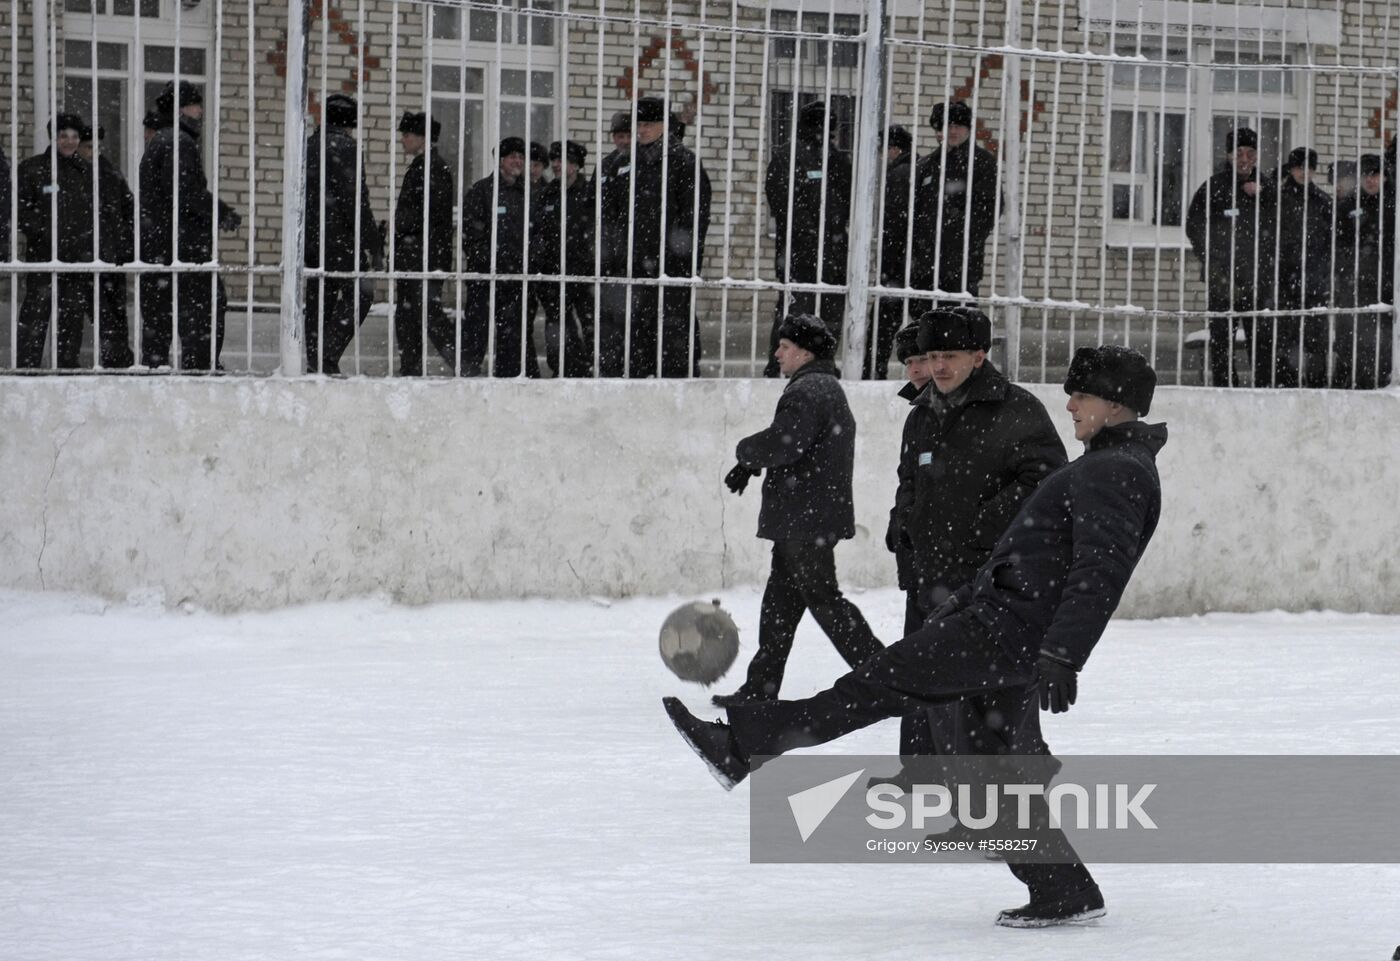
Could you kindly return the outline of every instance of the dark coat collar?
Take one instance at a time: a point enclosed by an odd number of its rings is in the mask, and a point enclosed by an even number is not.
[[[816,358],[797,370],[789,379],[789,385],[808,374],[817,373],[825,373],[839,378],[840,374],[839,370],[834,359]]]
[[[1148,424],[1141,421],[1132,421],[1122,424],[1103,428],[1090,440],[1087,446],[1088,451],[1098,451],[1130,443],[1136,443],[1145,446],[1154,457],[1167,442],[1168,431],[1166,423]]]

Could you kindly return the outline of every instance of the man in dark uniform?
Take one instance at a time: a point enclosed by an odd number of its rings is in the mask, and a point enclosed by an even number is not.
[[[134,197],[119,169],[102,153],[99,145],[105,138],[104,127],[97,125],[95,142],[93,126],[87,124],[82,131],[79,153],[89,164],[96,164],[98,178],[96,203],[98,215],[99,258],[110,264],[125,264],[134,260]],[[96,320],[100,364],[103,368],[124,369],[133,366],[134,355],[130,345],[127,309],[127,282],[125,273],[102,273],[99,280]]]
[[[617,278],[698,277],[709,223],[711,191],[709,180],[695,153],[674,138],[666,140],[666,104],[658,97],[645,97],[638,100],[632,156],[623,158],[606,174],[602,187],[603,217],[602,228],[603,274]],[[692,377],[698,370],[700,347],[698,324],[691,321],[692,290],[688,287],[644,284],[628,288],[619,285],[603,286],[604,301],[598,322],[600,341],[599,373],[603,376],[623,376],[640,377]]]
[[[96,256],[92,170],[78,152],[84,120],[73,114],[59,114],[49,128],[54,142],[49,149],[22,162],[18,167],[16,192],[18,227],[26,236],[26,262],[92,262]],[[17,367],[34,368],[40,367],[47,340],[55,290],[57,294],[55,367],[77,368],[84,327],[92,317],[93,275],[86,273],[33,273],[26,274],[25,294],[17,320]]]
[[[821,319],[809,314],[789,316],[780,328],[777,351],[782,374],[790,379],[782,394],[771,426],[738,442],[736,454],[738,462],[725,479],[730,490],[741,495],[750,478],[766,470],[757,536],[773,541],[772,568],[762,600],[758,650],[748,668],[746,681],[735,693],[713,698],[719,707],[777,698],[794,635],[805,611],[810,611],[846,662],[853,668],[883,648],[858,608],[840,592],[833,553],[838,541],[855,536],[852,485],[856,425],[841,387],[834,359],[836,339]]]
[[[910,177],[912,169],[913,141],[907,129],[900,125],[891,125],[886,132],[885,140],[886,170],[882,221],[880,227],[880,268],[881,284],[885,286],[906,286],[908,281],[906,265]],[[878,302],[873,325],[867,339],[867,353],[863,361],[862,379],[886,379],[889,355],[894,336],[905,320],[905,300],[899,297],[881,297]]]
[[[1359,179],[1353,192],[1337,195],[1336,306],[1341,307],[1361,307],[1394,300],[1385,280],[1394,261],[1393,183],[1385,178],[1380,154],[1363,154],[1359,163]],[[1387,386],[1392,371],[1392,314],[1370,312],[1337,315],[1332,386],[1340,388],[1370,389]]]
[[[794,141],[775,146],[765,177],[765,193],[776,235],[775,270],[779,282],[823,283],[841,286],[846,282],[852,171],[849,155],[835,146],[827,129],[825,104],[816,100],[800,108]],[[779,293],[769,343],[770,357],[763,375],[776,378],[780,373],[774,354],[781,320],[790,315],[812,313],[822,318],[839,343],[846,301],[845,294]]]
[[[367,268],[382,260],[382,244],[370,200],[362,159],[354,133],[359,122],[355,98],[335,93],[326,99],[323,130],[310,133],[307,143],[305,265],[331,272],[348,272]],[[340,360],[370,310],[372,285],[351,277],[319,278],[307,280],[305,328],[307,371],[333,375],[340,373]]]
[[[1276,306],[1281,311],[1327,306],[1331,297],[1334,218],[1332,198],[1311,180],[1319,162],[1316,151],[1302,146],[1291,151],[1271,199],[1272,213],[1276,218],[1278,260]],[[1328,382],[1328,317],[1320,315],[1279,317],[1275,331],[1261,326],[1257,345],[1255,386],[1298,387],[1326,387]]]
[[[986,357],[992,345],[992,325],[986,315],[976,308],[960,307],[926,312],[917,325],[918,348],[924,352],[931,383],[912,400],[914,407],[905,422],[898,473],[899,485],[890,526],[896,540],[909,553],[911,570],[904,634],[911,634],[958,589],[970,582],[987,559],[1024,500],[1049,473],[1067,463],[1066,451],[1043,404],[1029,392],[1009,382]],[[907,717],[902,721],[900,754],[905,757],[935,753],[955,753],[948,745],[956,740],[958,703]]]
[[[914,170],[913,238],[910,253],[910,287],[954,293],[963,291],[978,296],[983,269],[985,243],[995,227],[998,177],[996,159],[989,151],[974,145],[972,110],[960,100],[933,106],[929,124],[941,140],[941,146],[919,161]]]
[[[156,106],[164,125],[147,146],[140,165],[141,257],[148,263],[210,263],[215,259],[214,228],[231,232],[240,226],[242,218],[221,200],[216,207],[205,177],[199,145],[203,126],[202,92],[196,85],[181,80],[178,93],[172,80],[157,98]],[[173,331],[177,328],[180,340],[180,370],[222,370],[218,362],[224,330],[227,299],[222,280],[214,270],[147,274],[141,280],[143,324],[142,363],[154,368],[169,363]]]
[[[466,271],[486,273],[524,274],[530,225],[525,196],[526,144],[520,137],[506,137],[499,143],[498,170],[468,187],[462,202],[462,234]],[[541,376],[530,327],[532,319],[524,313],[524,292],[521,280],[476,280],[467,282],[467,301],[464,334],[467,343],[465,364],[479,365],[486,355],[493,330],[492,375],[498,377],[517,377],[524,370],[527,377]]]
[[[1037,704],[1056,713],[1068,710],[1077,697],[1077,676],[1098,642],[1157,525],[1161,500],[1155,457],[1166,441],[1165,425],[1143,425],[1155,386],[1155,374],[1142,356],[1124,347],[1081,348],[1073,359],[1065,385],[1076,438],[1087,445],[1084,456],[1050,475],[1031,493],[972,582],[959,589],[922,628],[869,659],[826,690],[806,699],[752,702],[728,707],[729,723],[699,721],[674,697],[663,702],[674,725],[723,786],[730,789],[749,774],[757,758],[830,741],[888,717],[903,716],[962,697],[985,698],[987,728],[966,740],[985,754],[1048,754],[1039,730]],[[996,923],[1012,927],[1037,927],[1088,920],[1105,914],[1102,893],[1061,832],[1044,828],[1062,863],[1024,862],[1011,855],[1009,867],[1031,889],[1028,905],[999,913]]]
[[[544,144],[532,141],[529,145],[528,181],[523,188],[528,212],[527,224],[534,223],[540,212],[544,193],[551,181],[545,177],[545,172],[549,167],[549,154]],[[536,343],[534,332],[536,318],[545,312],[544,293],[545,284],[526,282],[525,287],[525,304],[529,342],[532,346]],[[546,273],[551,271],[547,265],[536,266],[537,260],[535,253],[537,242],[536,234],[531,232],[526,258],[531,273]]]
[[[163,128],[163,122],[160,114],[155,110],[148,110],[143,118],[143,141],[144,145],[149,145],[156,135]]]
[[[392,258],[394,271],[449,271],[454,268],[453,230],[454,184],[451,169],[435,149],[442,125],[436,120],[431,121],[431,141],[425,112],[405,112],[398,126],[404,151],[412,160],[404,176],[395,212]],[[396,304],[394,330],[399,347],[401,375],[426,375],[424,345],[429,342],[449,367],[455,369],[457,361],[456,329],[442,307],[442,279],[404,279],[395,281]]]
[[[901,469],[894,505],[891,509],[885,539],[886,549],[895,555],[898,587],[906,593],[905,636],[923,624],[924,616],[918,597],[918,583],[912,547],[902,533],[901,522],[903,506],[899,501],[904,479]],[[914,323],[901,328],[894,336],[894,351],[898,360],[904,367],[907,380],[896,395],[909,402],[911,406],[904,425],[904,433],[910,433],[912,421],[927,416],[926,409],[914,403],[931,379],[927,352],[919,349],[919,323]],[[901,465],[903,460],[901,445]]]
[[[1248,333],[1256,326],[1254,320],[1235,322],[1227,312],[1265,309],[1272,299],[1267,295],[1273,280],[1273,238],[1270,230],[1272,218],[1265,207],[1272,195],[1262,187],[1257,162],[1257,133],[1243,126],[1231,132],[1226,139],[1227,159],[1197,190],[1188,209],[1185,229],[1207,285],[1208,311],[1224,315],[1210,318],[1207,365],[1213,386],[1240,386],[1240,372],[1232,360],[1237,328]],[[1258,325],[1270,324],[1268,320],[1259,320]]]
[[[595,264],[594,242],[595,194],[593,183],[581,174],[587,148],[572,139],[565,144],[555,141],[548,152],[556,176],[541,190],[531,247],[532,270],[552,277],[544,282],[536,282],[545,314],[546,359],[556,376],[586,377],[592,374],[594,295],[591,283],[567,281],[561,300],[558,276],[561,270],[568,277],[592,277]],[[561,362],[561,329],[563,357]]]

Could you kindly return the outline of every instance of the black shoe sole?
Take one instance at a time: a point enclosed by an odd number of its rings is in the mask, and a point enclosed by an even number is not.
[[[742,779],[735,779],[720,768],[697,744],[683,726],[686,719],[695,719],[680,701],[673,697],[664,697],[663,703],[669,718],[684,741],[705,764],[707,769],[725,791],[731,791]]]
[[[1091,908],[1069,915],[1051,918],[1025,918],[1009,916],[1004,912],[996,918],[996,924],[1003,927],[1024,929],[1081,924],[1101,918],[1106,915],[1106,907]]]

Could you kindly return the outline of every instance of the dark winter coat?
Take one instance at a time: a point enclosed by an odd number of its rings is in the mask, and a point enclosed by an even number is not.
[[[204,173],[199,142],[201,128],[182,118],[178,128],[174,123],[159,130],[146,149],[139,168],[141,212],[141,252],[144,262],[172,264],[176,249],[176,204],[178,187],[178,257],[182,262],[205,263],[213,259],[215,226],[229,213],[228,205],[220,201],[217,210]]]
[[[710,219],[711,189],[709,179],[694,153],[673,137],[667,150],[664,138],[645,146],[634,142],[635,160],[620,157],[603,182],[601,242],[604,259],[603,272],[610,276],[628,276],[628,231],[630,222],[632,233],[630,277],[643,277],[674,276],[682,277],[697,274],[703,262],[703,250]],[[662,206],[663,181],[663,161],[665,166],[665,210]]]
[[[1224,165],[1198,188],[1188,209],[1185,226],[1186,234],[1201,265],[1202,279],[1206,281],[1212,309],[1229,309],[1235,303],[1250,309],[1258,302],[1257,293],[1268,290],[1273,281],[1273,252],[1272,215],[1269,208],[1272,193],[1262,186],[1258,168],[1247,178],[1238,177],[1232,165]],[[1259,188],[1255,196],[1251,196],[1243,189],[1248,182]]]
[[[524,188],[526,178],[520,177],[508,184],[493,174],[475,182],[464,194],[462,210],[462,228],[466,270],[486,273],[492,269],[492,246],[495,250],[494,265],[497,273],[524,273],[526,252],[526,236],[529,229]]]
[[[1281,175],[1274,188],[1273,202],[1276,206],[1278,274],[1276,304],[1280,309],[1321,306],[1328,304],[1332,278],[1332,248],[1334,232],[1333,199],[1315,184],[1300,185],[1285,173]]]
[[[434,148],[415,157],[405,173],[395,212],[394,227],[394,267],[398,270],[421,271],[447,271],[454,269],[454,234],[453,211],[456,200],[453,176],[450,168]],[[430,167],[426,197],[424,169],[428,163]]]
[[[950,608],[964,609],[997,631],[1000,643],[1017,659],[1042,649],[1082,670],[1117,607],[1133,571],[1153,535],[1160,515],[1161,486],[1154,458],[1167,441],[1166,425],[1133,422],[1100,430],[1083,456],[1049,475],[1026,499],[973,581],[957,591]]]
[[[531,271],[548,275],[558,275],[562,258],[566,274],[577,276],[592,276],[595,272],[595,186],[591,180],[580,175],[571,189],[564,191],[563,178],[554,180],[545,185],[536,199],[536,211],[530,247]],[[566,216],[567,221],[562,234],[563,255],[561,259],[561,222]]]
[[[887,286],[906,286],[908,281],[906,262],[910,200],[910,177],[913,169],[911,154],[905,152],[887,167],[881,235],[881,282]]]
[[[105,155],[97,154],[98,172],[99,206],[98,216],[99,250],[102,261],[115,264],[123,264],[133,261],[135,253],[135,204],[133,195],[121,172]]]
[[[895,554],[899,589],[908,591],[916,588],[917,581],[912,551],[904,545],[900,536],[899,514],[900,516],[899,491],[897,486],[895,505],[891,508],[886,535],[886,545],[888,550]],[[911,420],[927,414],[913,403],[922,391],[911,382],[906,382],[897,393],[897,396],[909,402],[912,408],[906,418],[904,431],[909,432]]]
[[[325,145],[324,190],[322,186],[321,132],[314,133],[307,139],[305,261],[307,266],[336,271],[350,271],[379,262],[382,255],[382,243],[373,211],[363,163],[359,161],[359,151],[354,137],[341,128],[327,128],[324,133]],[[359,258],[356,257],[356,213],[359,217]],[[356,186],[357,178],[360,186],[357,211]],[[323,219],[325,232],[323,250],[321,230]]]
[[[1387,281],[1393,271],[1394,251],[1394,224],[1385,210],[1387,197],[1394,189],[1389,182],[1384,182],[1381,193],[1371,195],[1360,189],[1337,199],[1336,301],[1339,306],[1366,306],[1380,301],[1392,303],[1393,291]]]
[[[94,258],[94,209],[92,189],[92,167],[76,153],[68,158],[56,157],[51,149],[22,161],[17,172],[17,213],[19,230],[27,237],[26,261],[45,262],[53,259],[53,242],[57,241],[57,260],[64,262],[91,262]],[[54,196],[50,188],[55,183],[57,187],[56,231],[51,200]],[[56,159],[56,179],[52,161]]]
[[[851,162],[847,153],[819,137],[815,138],[800,137],[796,142],[777,146],[767,168],[765,192],[776,234],[775,269],[779,280],[787,280],[788,252],[790,246],[792,279],[801,282],[818,282],[818,252],[821,248],[821,282],[843,285],[846,277],[852,178]],[[789,210],[789,191],[793,202]]]
[[[11,189],[11,171],[9,161],[3,149],[0,147],[0,261],[6,261],[10,259],[12,218],[11,207],[12,194]]]
[[[966,380],[967,399],[940,418],[931,410],[936,388],[931,382],[914,401],[915,408],[906,420],[898,469],[899,485],[892,521],[912,545],[918,588],[933,595],[929,609],[972,578],[988,557],[1025,498],[1052,471],[1067,463],[1066,451],[1043,404],[1024,389],[1012,384],[988,361]]]
[[[997,159],[987,150],[973,147],[970,137],[960,148],[948,148],[945,167],[942,147],[920,161],[914,169],[913,243],[911,250],[911,286],[922,289],[937,288],[951,292],[964,288],[963,265],[965,240],[967,244],[966,290],[977,292],[982,275],[985,243],[995,224],[997,194]]]
[[[813,360],[793,374],[780,397],[771,427],[740,440],[736,452],[739,463],[752,469],[766,471],[763,484],[758,537],[770,540],[802,540],[831,542],[854,537],[853,470],[856,425],[832,360]]]

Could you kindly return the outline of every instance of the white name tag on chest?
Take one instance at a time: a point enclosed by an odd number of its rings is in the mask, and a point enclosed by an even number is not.
[[[932,452],[922,452],[919,456],[918,461],[918,465],[922,467],[931,465],[933,460],[933,456]]]
[[[822,170],[809,170],[805,172],[808,180],[818,180],[822,179],[824,174]]]
[[[497,210],[497,214],[502,215],[507,213],[507,206],[498,206]]]

